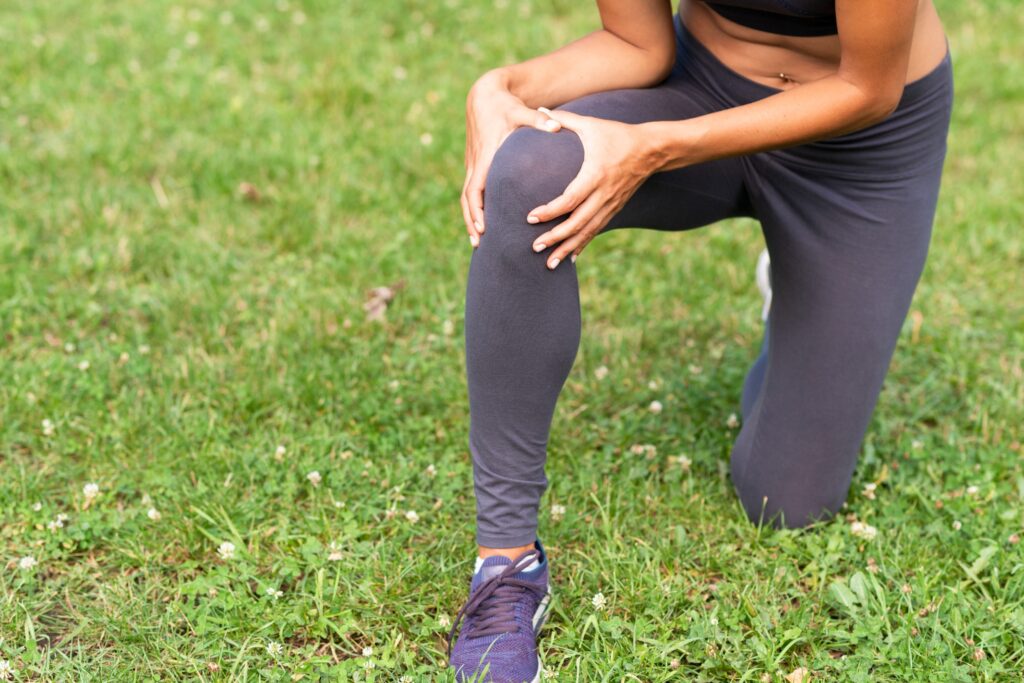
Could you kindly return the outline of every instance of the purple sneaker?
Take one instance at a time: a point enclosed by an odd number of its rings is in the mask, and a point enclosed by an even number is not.
[[[471,581],[469,599],[456,616],[449,635],[449,664],[454,669],[458,682],[497,683],[535,683],[540,681],[541,665],[537,649],[537,636],[546,619],[551,595],[548,580],[548,565],[543,547],[538,539],[534,548],[525,552],[514,560],[501,556],[488,557]],[[464,621],[457,641],[452,648],[454,634],[460,620]],[[539,565],[529,571],[524,571],[535,559]]]

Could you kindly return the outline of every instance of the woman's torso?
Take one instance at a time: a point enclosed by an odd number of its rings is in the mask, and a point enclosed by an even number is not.
[[[841,51],[838,35],[813,35],[829,29],[823,28],[830,18],[830,9],[835,0],[711,0],[720,4],[723,14],[716,12],[701,0],[680,0],[679,13],[688,30],[722,62],[745,77],[772,87],[784,89],[833,74],[838,68]],[[906,82],[910,82],[931,72],[945,56],[946,46],[944,31],[931,0],[920,0],[917,15]],[[805,28],[794,25],[794,32],[812,35],[787,35],[753,28],[729,19],[722,15],[740,15],[749,8],[779,11],[778,21],[785,21],[788,16]]]

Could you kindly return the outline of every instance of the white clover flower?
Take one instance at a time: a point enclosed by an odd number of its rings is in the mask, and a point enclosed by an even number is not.
[[[32,510],[37,512],[42,510],[42,503],[38,501],[32,505]]]
[[[557,673],[553,670],[549,668],[544,668],[543,672],[543,676],[545,680],[553,680],[557,678]]]
[[[75,344],[71,342],[67,342],[64,346],[65,352],[69,354],[73,353],[76,349]]]
[[[730,429],[736,429],[739,425],[739,419],[735,413],[731,413],[728,417],[726,421],[726,426]]]
[[[609,370],[606,366],[602,365],[595,369],[594,374],[597,380],[602,380],[609,375]]]
[[[15,673],[15,670],[11,666],[9,661],[4,659],[5,660],[0,660],[0,680],[8,680],[12,678]]]
[[[64,513],[58,513],[56,516],[57,521],[64,522],[68,520],[68,515]]]
[[[190,31],[186,33],[184,42],[187,47],[194,47],[198,44],[200,39],[198,34],[194,31]]]
[[[409,522],[414,524],[418,522],[420,518],[418,514],[414,510],[410,510],[405,513],[405,517]]]
[[[292,16],[292,20],[293,24],[298,25],[302,25],[306,23],[307,17],[304,12],[300,11],[295,11]]]
[[[19,559],[18,564],[19,569],[24,570],[28,570],[33,568],[38,564],[36,560],[33,556],[29,555],[30,556],[25,556]]]
[[[90,367],[90,362],[87,360],[83,360],[78,363],[77,367],[81,371],[87,371]]]
[[[709,623],[713,626],[717,626],[719,622],[717,617],[711,617],[709,621]]]
[[[972,485],[967,487],[966,491],[967,495],[973,496],[978,494],[979,490],[979,486]]]
[[[855,536],[869,541],[874,539],[877,534],[877,529],[871,525],[858,521],[851,522],[850,529],[851,533]]]
[[[319,486],[322,481],[322,475],[317,471],[315,470],[308,473],[306,477],[309,481],[314,487]]]
[[[267,587],[265,592],[268,596],[276,600],[283,596],[283,591],[276,589],[272,587]]]
[[[659,401],[655,400],[650,403],[649,408],[650,412],[654,414],[660,414],[663,409],[663,404]]]
[[[287,451],[286,447],[283,445],[278,445],[275,450],[274,458],[278,461],[282,461]]]
[[[433,142],[433,138],[432,134],[428,132],[425,132],[420,135],[419,140],[422,145],[427,146],[431,145]]]
[[[155,508],[150,507],[147,513],[147,517],[151,520],[155,522],[160,520],[162,516],[160,512]]]
[[[85,497],[87,501],[91,502],[93,500],[99,495],[100,491],[98,484],[91,482],[83,486],[82,492]]]
[[[595,609],[599,610],[603,610],[606,606],[607,602],[605,597],[600,591],[593,596],[591,601]]]
[[[867,498],[873,501],[876,497],[875,491],[876,491],[877,486],[874,482],[865,484],[862,494]]]
[[[58,518],[50,521],[47,525],[48,531],[54,532],[63,527],[64,525],[62,520]]]
[[[234,17],[232,13],[228,11],[223,11],[219,16],[219,20],[221,25],[227,26],[232,24],[234,20]]]
[[[268,654],[275,657],[279,655],[283,652],[283,646],[279,643],[275,641],[269,641],[266,647]]]
[[[339,561],[343,559],[343,555],[340,547],[335,541],[331,541],[328,547],[330,551],[328,557],[328,561]]]
[[[55,432],[55,426],[53,422],[49,419],[44,419],[41,424],[44,436],[52,436]]]
[[[434,478],[437,474],[437,467],[433,464],[429,464],[425,471],[428,477]]]
[[[451,626],[451,622],[450,618],[446,615],[443,614],[438,617],[438,623],[440,627],[444,628],[448,628]]]
[[[679,465],[682,470],[687,471],[691,468],[692,461],[689,457],[684,454],[677,455],[673,459],[675,463]]]
[[[653,444],[635,444],[630,448],[630,452],[635,455],[645,455],[648,459],[652,459],[656,455],[657,449]]]
[[[952,525],[953,530],[958,531],[962,528],[962,524],[959,520],[955,520]]]
[[[222,542],[218,548],[217,552],[222,560],[231,560],[234,556],[236,548],[234,544],[230,542]]]
[[[369,646],[367,646],[363,648],[362,652],[362,656],[364,657],[368,657],[372,656],[373,652],[373,648]]]
[[[923,443],[919,440],[913,440],[911,444],[912,449],[917,450],[921,449],[923,447]]]
[[[558,504],[553,504],[551,507],[551,516],[553,520],[559,520],[563,519],[566,513],[566,506]]]
[[[402,675],[399,680],[399,683],[413,683],[413,680],[411,676],[407,675]]]
[[[260,16],[255,19],[254,25],[257,31],[262,32],[267,32],[270,28],[270,24],[269,20],[265,17]]]
[[[375,668],[375,662],[368,659],[362,663],[362,667],[367,671],[371,670]]]
[[[142,355],[147,355],[150,351],[151,350],[149,345],[143,344],[138,347],[138,352]]]

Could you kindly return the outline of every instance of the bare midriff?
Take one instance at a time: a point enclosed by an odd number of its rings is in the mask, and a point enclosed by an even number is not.
[[[717,14],[700,0],[680,0],[680,16],[687,29],[725,65],[749,79],[779,89],[785,89],[834,74],[838,68],[841,54],[840,41],[837,35],[807,37],[789,36],[765,32],[738,24]],[[940,20],[931,0],[919,0],[906,81],[911,82],[928,74],[942,61],[946,52],[945,34]]]

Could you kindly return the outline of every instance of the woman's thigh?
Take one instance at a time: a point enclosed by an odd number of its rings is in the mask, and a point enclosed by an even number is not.
[[[908,178],[830,178],[760,157],[752,162],[761,180],[754,199],[771,256],[772,303],[767,364],[762,385],[734,448],[732,458],[733,481],[752,520],[782,513],[788,526],[801,526],[824,513],[835,513],[845,500],[860,448],[927,255],[941,175],[941,161]]]
[[[533,238],[568,218],[568,214],[539,225],[528,225],[525,218],[530,210],[557,197],[577,174],[583,162],[584,149],[577,135],[568,130],[550,133],[530,128],[519,128],[508,137],[496,154],[489,172],[485,192],[486,231],[484,241],[499,229],[516,243],[532,243]],[[751,214],[743,178],[742,163],[734,157],[652,175],[638,190],[602,231],[630,227],[675,231],[696,228],[730,217]],[[642,89],[625,89],[592,94],[572,101],[558,108],[582,115],[630,123],[692,118],[713,111],[713,106],[681,77],[673,76],[659,86]]]

